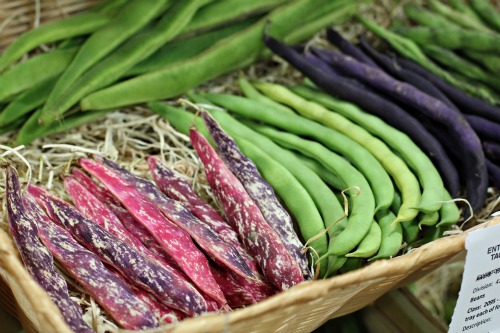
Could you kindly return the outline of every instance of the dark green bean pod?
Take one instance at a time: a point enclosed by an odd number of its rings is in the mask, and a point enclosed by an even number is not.
[[[31,58],[24,62],[12,68],[0,76],[0,102],[10,100],[16,95],[38,84],[51,78],[57,77],[66,68],[73,58],[77,51],[77,48],[64,49],[42,54]]]
[[[162,13],[170,5],[170,1],[164,0],[135,0],[128,3],[111,19],[109,23],[99,29],[89,36],[80,47],[73,60],[58,79],[51,91],[43,108],[43,109],[51,109],[55,103],[60,100],[64,93],[79,77],[100,60],[112,52],[120,45]]]
[[[485,0],[469,0],[470,4],[474,11],[488,24],[496,30],[500,32],[500,14],[497,8],[494,7],[489,1]]]
[[[49,124],[60,117],[70,108],[82,98],[93,91],[108,85],[114,82],[118,79],[128,70],[141,61],[145,59],[166,43],[178,35],[188,23],[199,8],[211,0],[194,0],[186,1],[176,2],[154,26],[152,29],[143,30],[124,43],[90,69],[69,87],[59,100],[55,101],[50,107],[44,107],[39,120],[40,124]]]
[[[284,36],[289,35],[291,30],[303,23],[305,19],[304,14],[317,9],[327,2],[326,0],[299,0],[277,8],[268,15],[252,26],[231,37],[221,41],[197,56],[180,63],[170,65],[154,72],[138,76],[134,78],[93,93],[82,100],[80,105],[83,110],[95,110],[111,108],[138,103],[174,97],[205,81],[246,66],[268,55],[269,51],[265,50],[262,40],[263,29],[270,20],[269,31],[278,36]]]
[[[0,114],[0,126],[5,126],[13,123],[18,119],[26,115],[42,106],[55,83],[56,78],[50,78],[47,80],[41,82],[18,95],[7,106]]]

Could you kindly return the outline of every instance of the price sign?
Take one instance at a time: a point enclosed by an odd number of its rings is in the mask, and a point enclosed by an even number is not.
[[[449,333],[467,332],[470,333],[500,333],[500,225],[495,225],[490,227],[474,231],[467,236],[466,243],[467,252],[460,293],[454,312],[449,330]]]

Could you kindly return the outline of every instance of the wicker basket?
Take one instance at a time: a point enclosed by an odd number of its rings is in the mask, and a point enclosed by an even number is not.
[[[330,319],[348,314],[366,306],[388,291],[408,284],[415,281],[464,252],[465,238],[471,229],[463,233],[445,237],[416,249],[404,255],[388,260],[379,260],[363,268],[333,278],[304,283],[257,304],[225,314],[213,314],[185,320],[179,323],[161,327],[147,332],[310,332]],[[0,228],[0,306],[18,318],[27,333],[66,333],[71,331],[64,322],[59,311],[47,295],[31,278],[22,263],[9,235]],[[86,9],[99,0],[45,0],[41,1],[25,0],[0,0],[0,51],[19,34],[40,24]],[[481,228],[500,223],[500,218],[495,218],[476,227]]]

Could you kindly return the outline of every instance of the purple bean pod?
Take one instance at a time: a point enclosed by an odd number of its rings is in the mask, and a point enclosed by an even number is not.
[[[309,268],[306,254],[302,252],[304,246],[294,230],[292,218],[279,201],[271,185],[262,177],[254,163],[241,152],[233,138],[228,135],[208,112],[202,110],[201,113],[202,118],[213,140],[222,159],[232,172],[245,188],[248,194],[258,206],[268,224],[274,229],[287,249],[294,259],[300,266],[305,279],[313,279]]]
[[[155,295],[168,306],[183,312],[190,316],[195,316],[207,311],[207,305],[204,299],[194,287],[171,269],[147,258],[127,244],[123,242],[95,223],[87,219],[68,203],[51,195],[40,187],[29,185],[28,191],[46,211],[50,218],[66,228],[80,243],[94,253],[102,260],[116,269],[132,283],[147,290]]]
[[[143,329],[155,327],[159,324],[150,308],[139,299],[128,286],[125,281],[112,274],[103,264],[97,256],[82,246],[62,227],[53,222],[46,214],[31,195],[25,195],[23,199],[26,209],[30,211],[39,223],[39,236],[44,244],[59,262],[107,312],[120,326],[129,329]]]
[[[78,333],[90,333],[94,332],[86,322],[82,319],[82,311],[78,304],[70,298],[66,281],[54,268],[53,256],[49,251],[40,241],[38,237],[39,233],[39,228],[36,223],[39,223],[31,211],[24,209],[19,180],[17,172],[10,164],[7,168],[6,185],[7,213],[10,229],[26,269],[33,278],[47,293],[51,299],[59,309],[64,320],[72,330]]]
[[[183,204],[168,197],[164,194],[151,182],[147,180],[136,176],[112,161],[101,156],[94,156],[95,160],[114,172],[126,182],[135,186],[142,195],[155,203],[164,215],[170,220],[190,235],[201,248],[206,253],[217,263],[239,275],[248,279],[253,280],[257,278],[245,262],[242,257],[231,244],[224,241],[208,226],[193,215]]]

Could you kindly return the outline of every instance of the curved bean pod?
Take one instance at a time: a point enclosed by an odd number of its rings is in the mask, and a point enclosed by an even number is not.
[[[336,255],[342,255],[347,253],[353,249],[363,238],[369,230],[373,219],[375,208],[375,202],[372,191],[368,183],[361,173],[353,167],[344,159],[318,143],[313,141],[303,139],[295,135],[286,132],[282,132],[266,126],[250,124],[250,127],[261,133],[266,135],[279,144],[288,148],[302,152],[303,154],[314,158],[335,171],[342,180],[349,186],[355,186],[360,189],[357,195],[351,190],[350,202],[353,207],[349,216],[349,222],[343,232],[338,235],[335,239],[331,239],[332,246],[330,247],[328,253]]]
[[[45,24],[36,29],[30,30],[19,37],[5,50],[0,57],[0,72],[2,72],[10,65],[17,61],[24,54],[40,45],[76,36],[90,33],[102,27],[110,21],[110,17],[96,12],[87,12],[78,15],[74,15],[67,18]]]
[[[29,195],[25,195],[22,202],[36,219],[39,226],[39,237],[44,244],[58,261],[85,289],[106,311],[120,326],[130,329],[140,329],[156,327],[158,323],[150,308],[136,296],[124,280],[113,274],[104,266],[99,257],[78,243],[68,231],[50,219],[41,207],[36,203],[35,198]]]
[[[136,0],[127,2],[108,23],[89,36],[79,48],[77,53],[72,61],[59,78],[48,96],[43,109],[50,109],[64,94],[79,77],[100,60],[110,53],[121,44],[151,21],[158,16],[170,5],[170,1],[162,0]]]
[[[262,103],[237,96],[218,94],[205,94],[203,96],[212,102],[242,116],[266,123],[296,134],[308,136],[323,144],[333,151],[340,153],[353,163],[359,171],[363,174],[370,185],[374,194],[376,203],[376,210],[388,208],[392,202],[394,191],[394,186],[389,176],[380,163],[364,146],[350,136],[337,129],[333,129],[295,113],[285,112]],[[300,110],[296,111],[301,114]]]
[[[260,82],[255,86],[259,89],[272,98],[292,107],[299,113],[307,117],[315,120],[327,126],[336,130],[362,145],[376,158],[393,178],[397,186],[403,194],[403,203],[397,215],[397,221],[411,220],[418,214],[417,207],[419,207],[421,198],[420,191],[420,186],[417,179],[404,162],[388,148],[386,144],[379,139],[371,135],[368,131],[357,125],[340,115],[330,111],[319,104],[306,100],[295,94],[283,86],[268,83]]]
[[[92,333],[93,331],[85,322],[82,317],[82,311],[78,304],[70,298],[66,281],[55,269],[53,256],[37,237],[39,233],[38,229],[43,226],[36,219],[32,212],[23,205],[20,182],[16,169],[12,166],[8,164],[5,183],[7,212],[9,227],[26,269],[31,276],[48,294],[59,309],[65,321],[71,329],[78,333]]]
[[[402,246],[403,240],[403,233],[402,224],[398,223],[392,223],[397,217],[389,210],[384,211],[376,212],[376,218],[381,230],[382,237],[380,246],[378,251],[375,256],[372,257],[368,260],[371,261],[378,259],[386,259],[391,258],[397,255],[400,250]]]
[[[44,108],[39,117],[39,122],[43,124],[49,124],[60,117],[67,110],[85,96],[96,90],[112,83],[118,79],[128,70],[138,63],[146,58],[178,34],[191,19],[195,12],[203,5],[212,0],[196,0],[192,1],[186,1],[176,2],[159,21],[153,28],[140,32],[124,43],[113,52],[90,69],[82,76],[49,108]]]
[[[201,133],[191,127],[190,132],[191,141],[205,167],[208,182],[215,194],[223,204],[228,222],[232,224],[233,228],[237,229],[242,240],[249,252],[253,254],[267,278],[276,287],[281,290],[285,290],[303,281],[302,271],[288,252],[278,236],[265,220],[257,206],[246,192],[243,186],[225,165]]]
[[[229,168],[244,186],[247,192],[257,205],[268,223],[277,233],[285,246],[301,268],[306,279],[310,279],[311,275],[306,256],[302,251],[303,245],[294,230],[291,216],[279,201],[274,192],[276,190],[289,209],[298,201],[288,200],[292,183],[297,189],[301,185],[279,164],[270,159],[251,143],[243,141],[246,151],[267,165],[259,170],[253,161],[242,153],[233,138],[227,134],[207,111],[201,110],[201,116],[218,150],[219,154]],[[306,204],[302,201],[300,210],[294,209],[295,217],[304,210]],[[287,177],[290,181],[281,181],[279,174],[283,178]],[[261,172],[267,175],[265,179],[260,174]],[[270,182],[276,185],[271,187]],[[287,190],[281,189],[287,186]]]
[[[7,71],[0,76],[0,102],[7,101],[16,95],[35,85],[57,76],[62,73],[77,52],[77,48],[71,48],[69,49],[56,50],[49,53],[44,53],[31,58]]]
[[[382,236],[381,228],[376,221],[373,221],[370,228],[368,232],[358,245],[355,251],[345,254],[345,257],[350,258],[352,257],[367,258],[371,257],[376,254],[380,247],[381,246]]]

